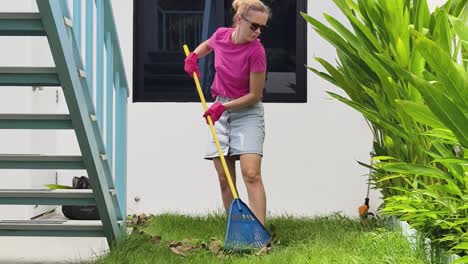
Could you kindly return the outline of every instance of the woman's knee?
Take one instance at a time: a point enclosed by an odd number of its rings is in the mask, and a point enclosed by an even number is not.
[[[225,174],[224,173],[220,173],[219,172],[218,177],[220,184],[222,187],[228,185],[228,182]]]
[[[219,181],[221,189],[223,192],[229,189],[230,188],[229,183],[227,179],[225,174],[223,173],[219,174],[218,173]]]
[[[261,174],[259,169],[255,168],[246,168],[242,170],[243,177],[245,182],[250,184],[254,184],[260,182],[261,180]]]

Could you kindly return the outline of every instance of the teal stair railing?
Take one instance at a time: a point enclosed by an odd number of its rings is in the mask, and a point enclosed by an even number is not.
[[[73,15],[71,15],[67,0],[36,0],[39,12],[33,13],[0,13],[0,36],[20,37],[29,36],[47,36],[55,67],[0,67],[0,86],[53,86],[62,88],[69,114],[10,113],[6,114],[0,113],[0,129],[42,130],[74,130],[82,156],[19,154],[8,154],[0,153],[0,169],[9,169],[86,170],[93,190],[0,189],[0,205],[97,205],[100,221],[86,220],[6,220],[0,219],[0,236],[41,236],[106,237],[111,249],[125,231],[126,208],[127,112],[128,86],[112,8],[110,0],[101,0],[73,1]]]
[[[106,157],[115,181],[117,195],[122,215],[126,216],[126,193],[127,147],[127,99],[129,95],[128,84],[112,8],[111,0],[73,0],[72,31],[75,36],[76,44],[84,62],[90,95],[93,95],[93,100],[96,111],[96,116],[102,138],[105,139]],[[62,0],[63,10],[68,10],[67,2]]]

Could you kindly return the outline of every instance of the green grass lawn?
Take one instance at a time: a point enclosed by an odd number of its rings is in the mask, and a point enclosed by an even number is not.
[[[209,247],[219,240],[223,240],[226,224],[226,218],[222,215],[211,215],[203,217],[196,217],[166,214],[151,217],[149,223],[143,228],[144,234],[133,234],[124,239],[114,251],[92,263],[98,264],[137,263],[159,263],[164,264],[181,263],[188,264],[229,263],[236,264],[285,263],[289,264],[312,263],[371,263],[420,264],[425,263],[424,254],[421,250],[413,251],[404,237],[397,231],[389,231],[377,224],[370,225],[364,225],[358,220],[354,220],[338,215],[314,218],[277,217],[269,220],[266,228],[273,229],[274,237],[274,242],[269,252],[265,254],[256,252],[240,255],[225,254],[220,251],[216,254],[217,250]],[[172,252],[171,248],[181,244],[198,247],[192,250]]]

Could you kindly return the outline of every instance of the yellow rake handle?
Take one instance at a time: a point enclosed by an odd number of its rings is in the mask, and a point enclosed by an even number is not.
[[[210,116],[208,114],[207,118],[210,128],[213,137],[220,157],[222,165],[224,170],[234,199],[238,199],[238,195],[233,183],[231,176],[231,175],[228,168],[217,136]],[[196,86],[202,105],[205,112],[208,108],[201,88],[197,74],[194,71],[193,76],[193,78],[195,82]],[[187,45],[183,45],[183,48],[186,56],[188,56],[190,52]]]

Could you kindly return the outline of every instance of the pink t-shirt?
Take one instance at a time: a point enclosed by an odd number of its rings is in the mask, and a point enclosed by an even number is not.
[[[234,44],[230,37],[235,28],[227,28],[221,27],[214,33],[208,41],[209,47],[215,51],[215,69],[216,71],[214,81],[211,88],[211,92],[214,99],[218,95],[235,99],[249,93],[250,84],[249,83],[251,72],[266,72],[266,60],[265,49],[259,40],[241,44]]]

